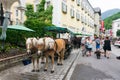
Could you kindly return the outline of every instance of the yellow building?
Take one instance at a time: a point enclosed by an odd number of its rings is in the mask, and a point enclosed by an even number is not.
[[[23,23],[26,20],[26,16],[25,16],[25,9],[27,4],[32,4],[34,8],[35,13],[37,9],[37,5],[40,3],[41,0],[19,0],[19,1],[13,3],[13,5],[11,6],[10,12],[11,12],[11,20],[12,20],[12,24],[20,24]],[[45,9],[48,7],[48,5],[50,5],[51,4],[51,0],[46,0]],[[19,1],[21,1],[19,2]],[[21,3],[20,3],[21,2]]]
[[[90,35],[94,35],[95,29],[94,25],[95,21],[94,22],[95,18],[94,20],[95,14],[93,13],[95,13],[93,8],[89,2],[88,0],[53,0],[53,24],[57,26],[64,27],[69,29],[76,34]]]
[[[88,0],[46,0],[45,9],[46,9],[48,5],[52,4],[53,6],[53,16],[52,23],[57,26],[67,28],[76,34],[91,35],[93,36],[95,33],[99,32],[98,26],[99,27],[100,25],[99,20],[100,22],[100,16],[94,9],[91,5]],[[34,11],[38,10],[37,9],[36,5],[40,3],[40,0],[20,0],[16,2],[14,2],[14,3],[11,7],[10,11],[11,13],[11,19],[13,24],[18,24],[23,23],[26,19],[24,12],[25,10],[26,4],[33,4],[34,8]]]
[[[25,9],[27,4],[32,4],[36,1],[34,0],[21,0],[21,4],[18,2],[14,2],[13,5],[12,5],[10,10],[11,14],[11,18],[12,24],[19,24],[23,23],[26,19],[25,13]]]

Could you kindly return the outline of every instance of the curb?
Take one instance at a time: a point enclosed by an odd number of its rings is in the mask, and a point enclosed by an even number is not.
[[[61,80],[70,80],[70,78],[74,70],[76,65],[76,61],[77,61],[80,55],[80,48],[75,58],[67,71],[63,79]]]

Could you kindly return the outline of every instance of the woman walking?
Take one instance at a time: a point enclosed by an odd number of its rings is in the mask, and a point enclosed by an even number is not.
[[[108,60],[110,56],[111,46],[111,42],[107,36],[106,39],[104,42],[104,48],[106,52],[106,56]]]
[[[86,41],[87,50],[88,52],[87,56],[91,56],[92,48],[92,41],[89,36]]]

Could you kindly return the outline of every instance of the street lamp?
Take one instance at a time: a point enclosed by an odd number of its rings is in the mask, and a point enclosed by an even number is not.
[[[9,20],[10,15],[10,11],[11,5],[15,2],[19,0],[0,0],[0,4],[1,2],[3,4],[4,12],[4,19],[2,29],[2,33],[0,37],[0,38],[2,41],[2,46],[1,47],[3,51],[4,49],[4,45],[6,38],[6,33]]]

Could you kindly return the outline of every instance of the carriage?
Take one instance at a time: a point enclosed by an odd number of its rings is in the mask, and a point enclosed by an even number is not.
[[[71,38],[72,32],[66,28],[59,27],[53,26],[49,26],[51,27],[45,27],[45,31],[47,31],[57,34],[56,37],[56,38],[60,38],[64,39],[64,40],[66,44],[66,48],[65,52],[64,59],[67,59],[70,54],[73,47],[73,45],[71,41]],[[57,58],[57,56],[54,57]]]

